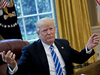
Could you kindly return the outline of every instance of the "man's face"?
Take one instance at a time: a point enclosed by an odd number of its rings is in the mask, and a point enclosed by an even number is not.
[[[40,39],[45,43],[49,45],[53,44],[53,43],[55,39],[55,35],[56,31],[54,25],[43,25],[39,28],[39,32],[37,33]]]

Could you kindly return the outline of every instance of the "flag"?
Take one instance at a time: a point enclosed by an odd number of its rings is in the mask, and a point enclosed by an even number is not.
[[[1,6],[0,11],[0,35],[5,39],[22,39],[21,33],[20,30],[19,25],[17,21],[17,15],[14,3],[12,0],[9,0],[9,6],[7,6],[8,3],[4,0],[0,0],[0,8]]]
[[[8,4],[9,3],[4,0],[0,0],[0,8],[4,8],[7,7]]]
[[[96,4],[97,14],[98,25],[100,26],[100,0],[96,0]]]

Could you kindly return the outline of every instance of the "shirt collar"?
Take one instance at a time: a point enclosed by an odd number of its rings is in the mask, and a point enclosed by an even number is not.
[[[44,48],[49,49],[50,49],[50,45],[46,44],[47,43],[42,42]],[[55,47],[55,46],[54,42],[52,45]]]

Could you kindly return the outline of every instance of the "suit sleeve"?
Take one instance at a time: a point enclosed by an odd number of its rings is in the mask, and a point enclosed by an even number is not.
[[[18,63],[17,62],[18,68],[18,70],[12,75],[28,75],[28,71],[29,67],[28,64],[29,66],[30,56],[28,52],[25,48],[25,46],[22,50],[22,54]],[[9,71],[7,67],[7,71],[8,75],[10,75],[8,71]]]
[[[92,55],[95,55],[93,54],[95,53],[93,49],[92,52],[90,54],[86,53],[86,48],[85,48],[79,52],[71,47],[69,44],[70,43],[66,40],[63,40],[62,44],[66,45],[64,46],[67,47],[67,51],[68,49],[67,53],[68,51],[70,56],[71,54],[71,61],[75,63],[81,64],[88,60]]]
[[[71,50],[72,62],[81,64],[88,60],[92,55],[94,55],[95,52],[94,51],[93,49],[92,52],[90,54],[86,53],[86,49],[85,47],[82,51],[81,49],[81,52],[79,52],[70,47]]]

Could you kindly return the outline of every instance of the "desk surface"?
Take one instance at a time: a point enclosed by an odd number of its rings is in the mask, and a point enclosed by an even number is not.
[[[75,75],[79,75],[83,74],[88,75],[100,75],[100,60],[99,60],[94,63],[86,67],[79,71],[75,73]]]

